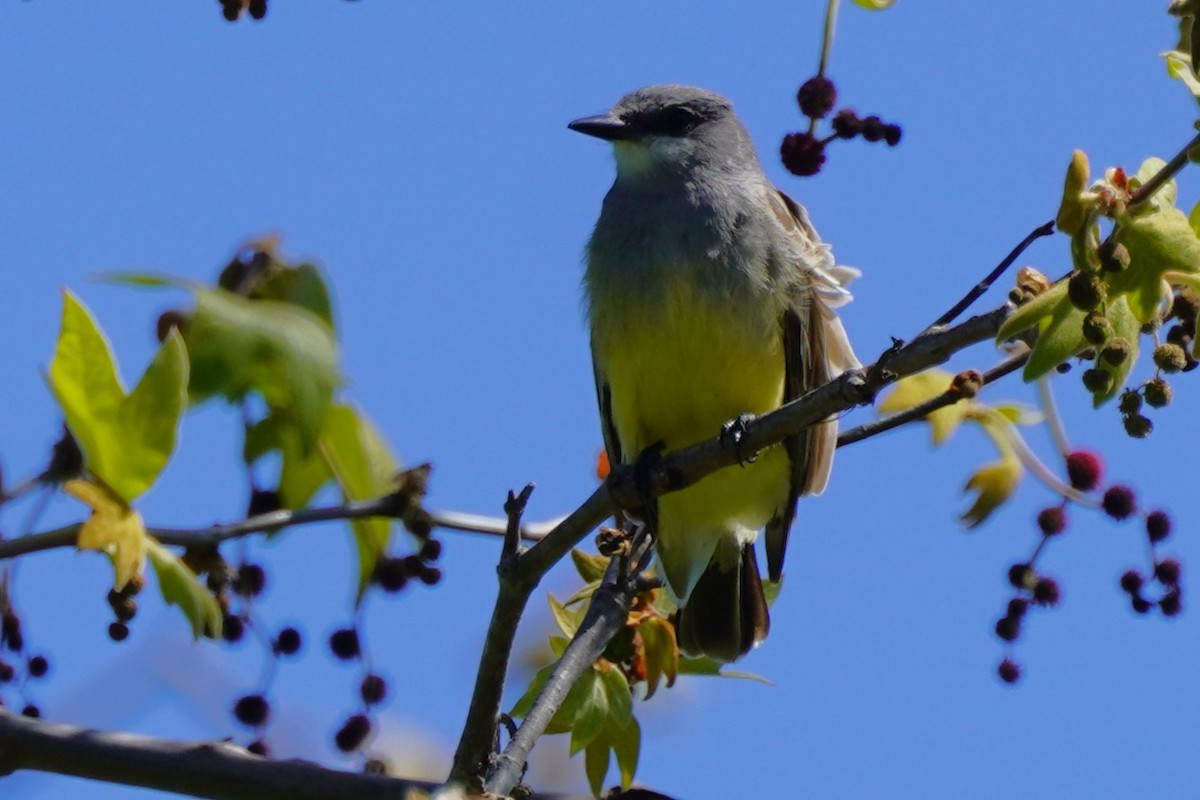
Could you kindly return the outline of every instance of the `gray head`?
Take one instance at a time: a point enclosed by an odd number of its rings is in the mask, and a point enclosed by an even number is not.
[[[748,134],[725,97],[704,89],[682,85],[656,85],[637,90],[625,96],[607,114],[575,120],[568,125],[570,129],[612,142],[617,160],[619,182],[636,181],[667,175],[686,177],[701,169],[735,173],[761,169]]]

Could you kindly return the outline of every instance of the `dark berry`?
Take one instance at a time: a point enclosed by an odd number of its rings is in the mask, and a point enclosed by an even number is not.
[[[406,571],[410,577],[417,577],[425,567],[423,559],[418,555],[414,554],[403,558],[403,563]]]
[[[1127,415],[1138,414],[1141,410],[1143,403],[1142,397],[1137,391],[1131,390],[1127,390],[1122,393],[1118,402],[1118,410],[1123,414]]]
[[[250,743],[246,748],[247,751],[255,755],[265,758],[270,757],[270,748],[264,740],[259,739]]]
[[[1152,420],[1145,416],[1140,414],[1132,414],[1124,417],[1122,421],[1125,431],[1130,437],[1140,439],[1148,437],[1153,432],[1153,424]]]
[[[1164,616],[1171,617],[1177,616],[1182,610],[1181,594],[1177,588],[1173,588],[1161,597],[1158,604],[1160,609]]]
[[[10,664],[6,662],[0,661],[0,683],[6,683],[10,682],[15,678],[16,672],[15,668]]]
[[[1162,542],[1168,538],[1171,532],[1171,517],[1164,511],[1160,510],[1156,510],[1149,513],[1146,518],[1146,529],[1149,540],[1154,543]]]
[[[1101,395],[1107,394],[1113,387],[1114,383],[1113,375],[1104,369],[1096,368],[1091,368],[1084,371],[1082,375],[1082,382],[1084,386],[1090,393]]]
[[[1042,606],[1052,606],[1057,605],[1061,598],[1061,591],[1057,582],[1050,578],[1043,577],[1038,579],[1033,589],[1033,599],[1034,603]]]
[[[1003,682],[1007,684],[1014,684],[1021,678],[1021,669],[1019,665],[1010,659],[1004,659],[1000,664],[997,671],[998,675]]]
[[[1015,641],[1019,636],[1020,632],[1020,619],[1008,616],[998,619],[995,625],[995,633],[1002,641],[1009,642]]]
[[[876,142],[882,140],[885,135],[885,124],[877,115],[872,115],[862,119],[862,135],[864,139],[869,142]]]
[[[838,111],[831,120],[831,126],[835,135],[840,138],[849,139],[856,137],[862,132],[862,122],[857,116],[853,110],[844,108]]]
[[[442,542],[432,539],[427,539],[422,545],[419,555],[423,559],[428,562],[438,560],[442,552]]]
[[[1025,589],[1030,588],[1032,584],[1036,579],[1036,574],[1031,566],[1026,563],[1018,563],[1011,566],[1008,571],[1008,579],[1011,585],[1019,589]]]
[[[1122,337],[1113,337],[1101,350],[1099,356],[1105,363],[1115,367],[1125,363],[1131,354],[1132,348],[1128,340]]]
[[[40,678],[46,675],[49,669],[49,664],[48,660],[45,656],[39,655],[28,659],[27,668],[29,676],[35,678]]]
[[[1127,593],[1133,595],[1137,594],[1141,589],[1145,580],[1138,571],[1130,569],[1123,573],[1120,579],[1120,587]]]
[[[440,582],[442,576],[442,572],[438,567],[427,566],[422,569],[418,577],[421,582],[427,585],[432,586]]]
[[[331,651],[339,660],[351,660],[357,658],[360,654],[361,650],[358,632],[355,628],[342,628],[337,630],[330,636],[329,643]]]
[[[1098,249],[1097,254],[1102,269],[1109,272],[1118,272],[1128,267],[1130,260],[1130,255],[1127,247],[1123,244],[1110,239],[1103,242]]]
[[[234,583],[235,592],[245,597],[255,597],[261,594],[265,587],[266,578],[265,571],[261,565],[250,563],[243,563],[238,568]]]
[[[1180,345],[1167,342],[1159,345],[1153,352],[1153,360],[1156,366],[1164,372],[1171,373],[1178,372],[1184,369],[1188,362],[1187,352]]]
[[[1110,320],[1100,311],[1091,311],[1084,319],[1082,325],[1082,332],[1086,340],[1093,345],[1101,345],[1114,336],[1115,330]]]
[[[1153,604],[1138,594],[1131,597],[1131,605],[1134,612],[1142,616],[1152,610]]]
[[[1015,619],[1019,619],[1023,617],[1027,611],[1028,607],[1028,601],[1023,598],[1017,597],[1009,600],[1006,611],[1007,616]]]
[[[0,618],[0,640],[10,651],[17,652],[23,649],[24,643],[20,619],[10,611],[5,613]]]
[[[883,129],[883,137],[886,144],[891,147],[895,147],[900,141],[902,137],[902,128],[896,124],[886,124]]]
[[[226,20],[232,22],[237,20],[240,14],[240,4],[236,5],[227,3],[223,7],[223,15]]]
[[[1124,520],[1133,514],[1136,510],[1136,500],[1133,490],[1128,486],[1117,484],[1108,488],[1102,497],[1102,509],[1112,518],[1118,520]]]
[[[1061,506],[1053,506],[1041,510],[1037,516],[1037,523],[1040,530],[1044,536],[1053,536],[1061,533],[1066,527],[1066,516],[1065,509]]]
[[[360,686],[360,694],[365,704],[370,705],[375,705],[381,702],[385,697],[387,693],[387,684],[384,678],[376,674],[368,674],[363,679]]]
[[[1178,345],[1185,348],[1192,343],[1193,339],[1192,332],[1195,328],[1186,327],[1180,323],[1169,327],[1166,337],[1167,342]]]
[[[1075,450],[1066,456],[1066,470],[1072,487],[1080,491],[1091,491],[1099,485],[1103,472],[1103,464],[1100,458],[1096,453],[1086,450]]]
[[[262,20],[265,16],[267,12],[267,4],[266,0],[249,0],[248,8],[249,15],[256,20]]]
[[[1169,405],[1172,399],[1173,392],[1169,384],[1164,380],[1160,378],[1149,380],[1145,385],[1145,399],[1147,404],[1154,408],[1161,408]]]
[[[1154,575],[1157,580],[1163,584],[1169,586],[1177,586],[1181,576],[1181,565],[1179,561],[1175,559],[1168,558],[1161,561],[1156,564],[1154,570]]]
[[[128,638],[130,631],[128,626],[124,622],[114,621],[108,625],[108,637],[115,642],[121,642]]]
[[[832,81],[820,74],[807,80],[799,89],[797,95],[797,101],[801,111],[805,116],[815,119],[823,118],[831,111],[836,103],[837,95],[836,88]]]
[[[1194,322],[1200,309],[1200,298],[1193,289],[1188,288],[1180,291],[1174,298],[1171,311],[1173,315],[1182,321],[1189,322]]]
[[[375,582],[386,592],[395,593],[404,588],[409,578],[408,568],[404,560],[392,557],[382,557],[377,564],[374,573]]]
[[[243,638],[245,631],[245,623],[241,616],[225,614],[222,626],[222,637],[226,642],[235,643],[239,641]]]
[[[780,156],[785,168],[795,175],[803,177],[815,175],[820,171],[826,159],[824,143],[811,134],[804,132],[795,132],[787,135],[783,138],[780,149]]]
[[[35,719],[41,717],[41,710],[36,704],[27,704],[22,709],[21,714],[26,717]]]
[[[234,706],[234,714],[237,720],[243,724],[252,727],[262,726],[267,721],[269,714],[269,703],[263,695],[257,694],[242,696],[237,700]]]
[[[370,721],[364,714],[356,714],[346,720],[335,736],[335,743],[338,749],[344,752],[352,752],[360,747],[370,732]]]
[[[294,655],[299,651],[302,645],[302,637],[298,629],[291,627],[284,627],[279,633],[274,641],[273,648],[276,653],[283,655]]]
[[[363,771],[365,774],[378,775],[385,775],[389,774],[389,768],[387,764],[383,759],[377,758],[371,758],[366,761],[363,766]]]
[[[1091,273],[1078,271],[1072,274],[1068,282],[1068,296],[1071,302],[1077,309],[1087,312],[1096,309],[1104,300],[1106,293],[1106,287],[1103,281],[1097,276]]]
[[[78,476],[83,472],[83,455],[77,441],[68,429],[64,425],[62,436],[55,443],[52,448],[50,463],[41,477],[45,482],[59,483]]]

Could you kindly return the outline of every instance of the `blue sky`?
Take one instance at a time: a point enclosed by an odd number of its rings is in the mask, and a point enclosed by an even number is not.
[[[583,246],[613,172],[607,148],[564,127],[647,83],[687,81],[732,97],[778,184],[804,203],[841,262],[864,270],[845,323],[864,360],[929,324],[1034,226],[1053,216],[1071,149],[1084,148],[1096,169],[1171,154],[1191,136],[1195,108],[1156,55],[1173,44],[1173,26],[1157,5],[1113,0],[937,4],[904,3],[883,14],[845,7],[830,69],[844,103],[904,125],[900,148],[839,143],[822,175],[801,181],[784,173],[775,155],[779,137],[801,124],[791,96],[815,67],[823,3],[436,4],[275,0],[265,23],[224,23],[216,2],[64,4],[38,1],[0,4],[0,332],[0,372],[6,376],[0,439],[5,476],[21,477],[40,466],[60,424],[41,376],[52,351],[63,285],[81,294],[110,334],[128,380],[151,355],[154,317],[175,300],[92,282],[105,269],[153,269],[208,280],[244,239],[277,231],[288,255],[320,261],[335,289],[349,397],[369,412],[407,463],[434,462],[432,507],[498,514],[506,490],[536,481],[531,518],[566,513],[591,492],[599,435],[578,286]],[[1082,513],[1042,563],[1065,587],[1062,607],[1033,616],[1017,651],[1027,677],[1013,690],[993,677],[1002,649],[990,629],[1006,598],[1005,569],[1033,547],[1033,516],[1052,496],[1030,483],[1000,518],[969,534],[955,524],[969,470],[993,457],[984,438],[968,431],[934,454],[924,428],[910,428],[841,452],[829,491],[801,505],[770,640],[742,664],[774,682],[691,680],[643,706],[642,782],[682,798],[787,794],[828,798],[1049,797],[1187,796],[1199,784],[1200,640],[1191,608],[1175,621],[1134,618],[1116,576],[1145,560],[1138,529]],[[34,648],[52,655],[54,672],[33,691],[50,719],[182,737],[240,735],[225,709],[257,680],[262,655],[252,646],[190,648],[182,621],[147,595],[129,642],[117,647],[106,639],[108,566],[96,556],[52,552],[20,563],[16,590]],[[443,585],[369,603],[367,632],[376,667],[394,682],[380,749],[405,749],[435,772],[449,762],[492,600],[496,541],[447,533]],[[354,671],[334,664],[317,643],[348,618],[352,568],[348,536],[338,527],[298,530],[251,551],[272,566],[260,616],[272,626],[300,620],[310,642],[302,660],[284,667],[272,697],[289,708],[269,731],[278,753],[337,760],[326,744],[355,697]],[[1127,440],[1114,410],[1089,411],[1075,373],[1057,383],[1073,441],[1103,451],[1112,477],[1136,484],[1146,505],[1170,508],[1181,531],[1168,548],[1189,566],[1200,557],[1191,522],[1200,511],[1191,478],[1196,390],[1185,375],[1148,441]],[[151,525],[205,524],[242,514],[246,497],[234,416],[208,406],[187,418],[177,459],[141,507]],[[150,798],[154,793],[25,774],[0,781],[13,797]],[[1062,237],[1038,244],[1023,260],[1056,275],[1070,267]],[[525,650],[540,642],[551,625],[540,601],[522,631]],[[985,345],[955,360],[954,367],[989,367],[998,356]],[[53,505],[40,527],[76,519],[80,509],[67,499]],[[535,769],[559,758],[566,742],[547,740],[534,751]],[[577,764],[540,788],[581,787],[582,767]],[[1032,401],[1031,390],[1009,380],[989,396]],[[1191,208],[1200,176],[1183,173],[1180,205]],[[4,533],[19,532],[28,506],[0,516]],[[565,569],[545,581],[560,596],[573,590]],[[847,426],[871,418],[866,408],[847,415]]]

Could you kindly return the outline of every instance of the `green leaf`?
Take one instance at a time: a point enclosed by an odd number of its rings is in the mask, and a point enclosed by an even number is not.
[[[304,508],[320,488],[334,477],[327,460],[318,448],[306,452],[301,444],[300,436],[285,417],[274,413],[246,428],[243,449],[243,459],[248,464],[252,464],[268,452],[277,450],[282,458],[278,490],[282,507],[290,509]]]
[[[624,790],[629,788],[636,774],[640,751],[640,725],[636,719],[631,717],[628,724],[618,731],[613,731],[609,737],[615,754],[620,775],[621,785]]]
[[[191,398],[196,403],[217,395],[235,401],[256,390],[273,410],[286,415],[301,435],[301,442],[306,450],[313,446],[332,401],[332,394],[339,381],[335,340],[330,326],[311,312],[289,303],[267,300],[250,301],[228,291],[195,287],[196,306],[185,337],[192,362]]]
[[[1090,204],[1085,194],[1087,190],[1090,177],[1090,169],[1087,155],[1082,150],[1075,150],[1064,181],[1064,187],[1059,210],[1056,216],[1055,224],[1058,229],[1070,236],[1075,236],[1082,232],[1086,226],[1089,214]]]
[[[771,681],[761,675],[745,671],[724,669],[724,664],[709,658],[680,657],[679,662],[679,674],[683,674],[703,676],[708,676],[755,681],[767,685],[774,685]]]
[[[1048,373],[1059,364],[1087,348],[1089,344],[1083,336],[1082,325],[1085,314],[1073,306],[1064,291],[1064,295],[1054,308],[1048,320],[1042,319],[1042,328],[1024,369],[1023,376],[1025,381],[1032,381]]]
[[[590,700],[593,683],[586,684],[582,678],[571,689],[546,728],[546,734],[560,734],[572,731],[576,724],[576,719],[583,704]],[[525,718],[553,671],[557,661],[540,669],[533,677],[528,687],[509,713],[513,718]],[[587,671],[594,681],[594,669]]]
[[[610,668],[600,672],[601,683],[606,697],[610,722],[621,728],[625,727],[633,719],[632,712],[632,697],[629,684],[624,674],[616,668]]]
[[[895,0],[854,0],[854,3],[860,7],[869,10],[884,10],[891,7],[895,2]]]
[[[1115,366],[1100,358],[1096,360],[1095,365],[1113,376],[1111,387],[1107,392],[1095,394],[1093,398],[1094,407],[1098,407],[1119,394],[1127,381],[1130,372],[1138,357],[1141,324],[1129,308],[1126,295],[1108,303],[1106,315],[1112,324],[1115,338],[1124,338],[1130,345],[1129,355],[1121,364]]]
[[[256,298],[280,301],[306,309],[320,318],[333,330],[334,326],[331,301],[328,288],[317,267],[311,264],[305,263],[294,267],[280,265],[256,288]]]
[[[211,593],[202,585],[194,572],[189,568],[172,552],[151,537],[147,537],[147,554],[155,570],[164,601],[179,607],[190,622],[194,639],[204,635],[218,640],[221,635],[223,616],[219,605]]]
[[[980,467],[969,479],[963,492],[977,491],[977,496],[971,506],[960,518],[966,528],[975,528],[987,519],[999,506],[1008,501],[1019,482],[1023,472],[1020,462],[1014,456],[1006,455],[999,460]]]
[[[572,561],[577,571],[585,583],[597,582],[602,579],[610,563],[610,558],[597,554],[590,554],[576,548],[571,551]]]
[[[1108,277],[1109,297],[1127,295],[1130,309],[1141,324],[1154,318],[1165,299],[1167,289],[1163,279],[1164,272],[1200,273],[1200,241],[1185,215],[1176,208],[1158,208],[1127,214],[1119,220],[1115,233],[1115,241],[1125,245],[1129,252],[1130,260],[1128,267]]]
[[[607,742],[598,741],[587,747],[585,754],[585,773],[589,782],[589,786],[595,798],[600,798],[604,788],[604,781],[608,771],[610,756],[610,748]]]
[[[319,440],[320,451],[334,475],[346,500],[364,500],[386,495],[395,488],[393,480],[399,468],[398,462],[379,432],[365,416],[351,406],[338,404],[329,411]],[[379,558],[386,551],[393,528],[392,520],[380,517],[351,520],[359,554],[359,575],[357,601],[361,601],[364,592],[372,577]]]
[[[88,470],[125,502],[130,502],[155,482],[174,449],[180,417],[184,409],[188,367],[186,354],[177,332],[172,332],[162,344],[131,395],[126,396],[107,340],[86,307],[70,292],[65,290],[61,330],[49,372],[49,385],[83,453]]]
[[[1067,281],[1060,281],[1046,291],[1014,310],[1002,324],[996,336],[997,343],[1005,341],[1040,323],[1051,316],[1056,308],[1067,296]]]
[[[574,636],[586,613],[586,606],[574,609],[568,607],[557,599],[553,594],[548,594],[548,601],[554,618],[561,632],[568,637]]]
[[[610,713],[609,697],[598,670],[594,668],[586,670],[569,694],[581,693],[571,733],[570,752],[573,755],[593,742],[604,728]]]

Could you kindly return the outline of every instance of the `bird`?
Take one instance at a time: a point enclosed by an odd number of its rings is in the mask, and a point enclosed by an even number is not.
[[[852,298],[847,286],[860,272],[835,263],[830,246],[821,240],[801,205],[776,188],[764,172],[749,134],[725,96],[697,87],[664,83],[629,92],[606,113],[571,121],[569,129],[610,142],[617,170],[586,248],[583,290],[604,444],[610,464],[637,464],[640,458],[698,443],[717,434],[728,422],[771,411],[859,365],[837,310]],[[771,623],[754,544],[763,529],[769,579],[778,582],[798,498],[825,490],[836,446],[837,420],[831,417],[739,464],[720,469],[687,488],[657,498],[653,532],[658,567],[679,609],[673,619],[681,652],[730,663],[765,640]]]

